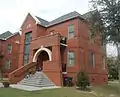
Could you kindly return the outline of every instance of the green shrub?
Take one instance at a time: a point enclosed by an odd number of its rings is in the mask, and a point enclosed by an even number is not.
[[[10,82],[3,82],[4,87],[7,88],[8,88],[10,84],[8,83]]]
[[[79,88],[79,89],[83,90],[87,90],[87,88],[90,84],[88,75],[83,72],[79,72],[77,75],[77,83],[76,84]]]

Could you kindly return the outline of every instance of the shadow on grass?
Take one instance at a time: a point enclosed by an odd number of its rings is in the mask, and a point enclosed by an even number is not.
[[[89,92],[91,92],[91,88],[90,87],[88,88],[83,88],[77,87],[76,89],[80,91]]]

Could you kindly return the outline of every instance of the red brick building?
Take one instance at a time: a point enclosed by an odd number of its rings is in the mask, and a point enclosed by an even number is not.
[[[8,31],[0,35],[0,51],[3,55],[3,59],[2,59],[0,64],[0,68],[3,68],[4,73],[4,77],[8,77],[8,74],[13,71],[17,69],[18,67],[19,52],[19,48],[20,44],[19,45],[20,39],[20,35],[21,34],[17,33],[12,34],[12,33]]]
[[[10,80],[13,84],[23,79],[28,71],[31,69],[36,68],[36,71],[43,71],[47,76],[55,85],[59,85],[59,86],[63,85],[63,78],[64,76],[73,77],[74,84],[76,80],[76,76],[79,71],[83,71],[87,73],[89,75],[91,83],[98,84],[100,84],[107,83],[108,79],[107,78],[107,67],[105,58],[101,49],[100,37],[98,36],[95,37],[94,40],[90,38],[88,24],[86,18],[84,18],[84,15],[80,15],[79,13],[75,12],[71,12],[56,19],[50,22],[47,21],[36,16],[33,16],[29,13],[25,19],[21,27],[21,32],[20,47],[19,58],[18,67],[20,67],[9,75]]]

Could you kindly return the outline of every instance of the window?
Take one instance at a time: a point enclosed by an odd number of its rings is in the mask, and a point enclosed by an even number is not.
[[[93,52],[91,52],[90,55],[90,64],[94,69],[95,65],[95,57]]]
[[[31,45],[27,44],[25,46],[25,54],[29,54],[30,50],[30,46]]]
[[[29,32],[25,34],[25,44],[29,44],[31,42],[32,34],[33,33]]]
[[[25,34],[25,42],[24,55],[24,64],[27,64],[29,62],[29,58],[30,48],[30,44],[32,36],[32,32],[29,32]]]
[[[102,68],[105,69],[105,67],[106,61],[104,56],[102,56]]]
[[[5,67],[6,69],[10,69],[10,64],[11,64],[10,60],[6,60]]]
[[[24,64],[27,64],[29,61],[29,54],[25,54],[24,57]]]
[[[69,51],[68,54],[68,65],[69,67],[74,66],[75,60],[75,55],[73,51]]]
[[[12,51],[12,46],[13,45],[9,44],[7,46],[7,51],[10,55]]]
[[[72,24],[68,26],[68,39],[70,39],[74,38],[74,25]]]

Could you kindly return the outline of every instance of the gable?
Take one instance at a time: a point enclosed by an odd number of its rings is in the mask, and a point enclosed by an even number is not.
[[[29,12],[25,19],[21,27],[21,29],[27,29],[35,25],[36,24],[36,20],[32,17],[30,13]]]

